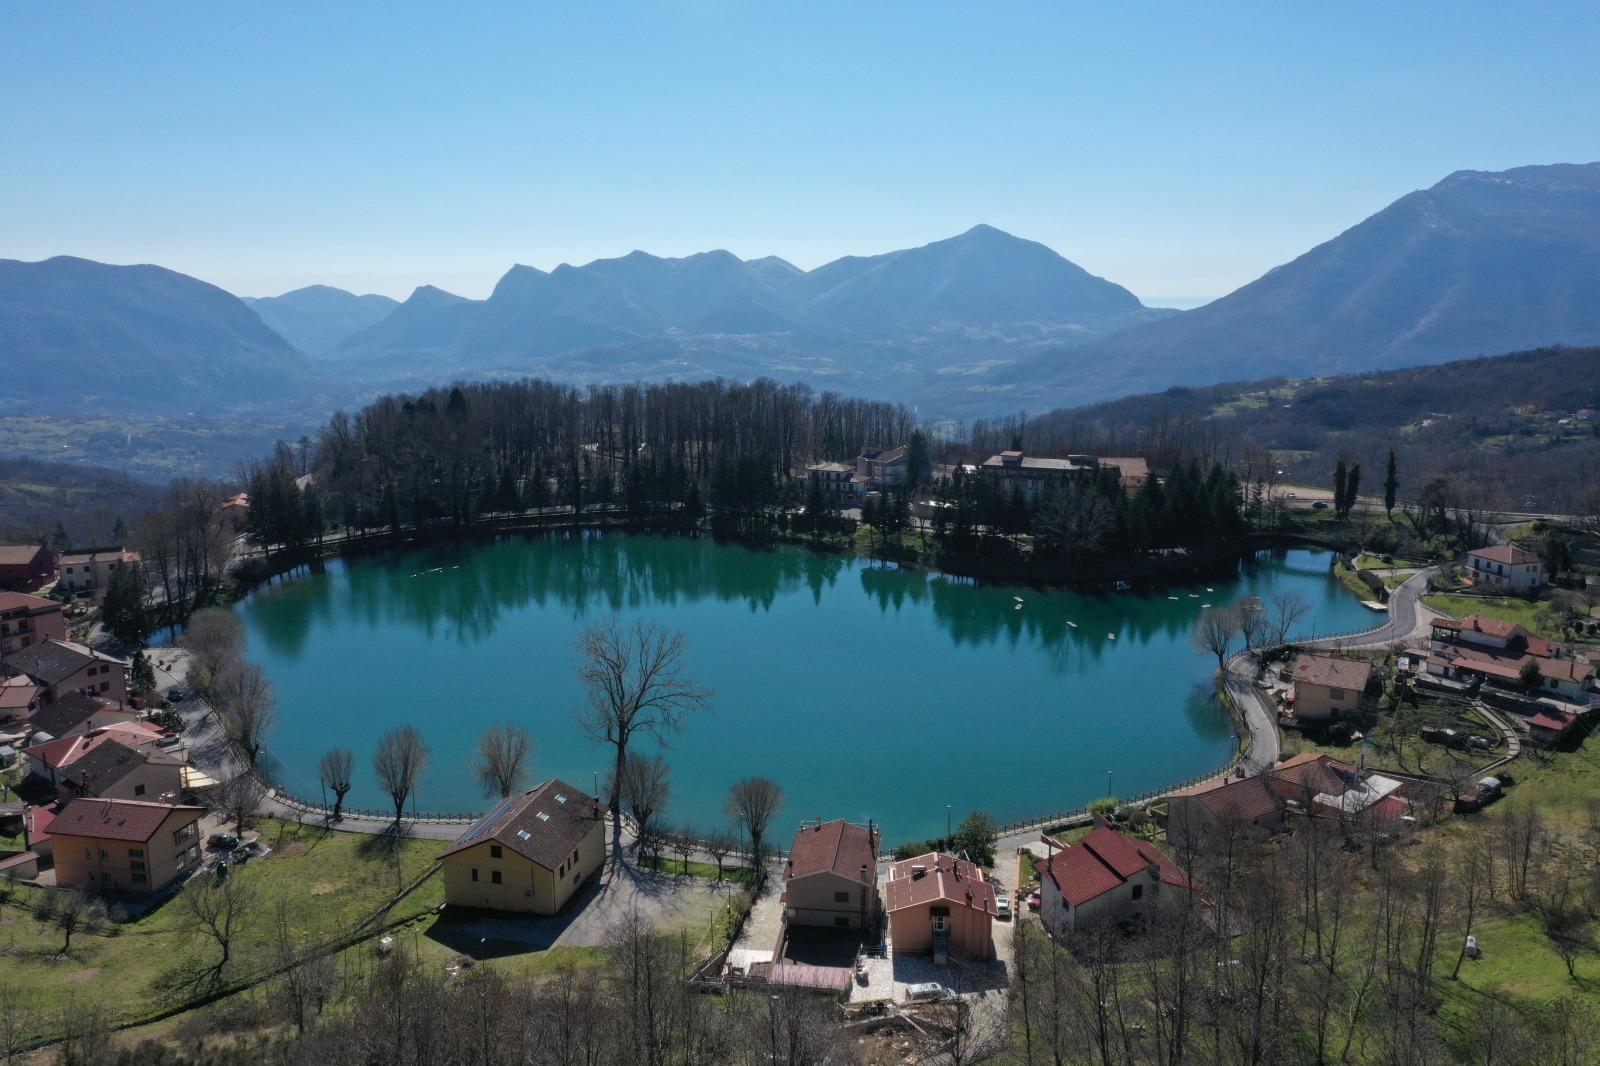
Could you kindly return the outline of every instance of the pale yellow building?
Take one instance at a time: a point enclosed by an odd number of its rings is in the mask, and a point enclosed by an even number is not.
[[[605,837],[609,808],[598,799],[554,778],[535,789],[513,795],[498,805],[463,834],[440,858],[448,905],[541,915],[556,915],[605,862]]]
[[[1290,673],[1294,686],[1294,717],[1301,721],[1327,721],[1356,716],[1367,709],[1364,694],[1372,673],[1371,664],[1322,655],[1302,654],[1295,661]]]

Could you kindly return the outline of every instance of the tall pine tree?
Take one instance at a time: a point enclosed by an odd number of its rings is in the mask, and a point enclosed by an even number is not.
[[[1397,501],[1397,491],[1399,482],[1395,452],[1391,449],[1388,455],[1386,474],[1384,484],[1385,493],[1384,500],[1387,514],[1392,518],[1392,513]]]

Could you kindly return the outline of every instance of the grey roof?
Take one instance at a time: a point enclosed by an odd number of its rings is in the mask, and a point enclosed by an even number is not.
[[[161,755],[139,751],[114,740],[110,740],[96,747],[71,764],[62,774],[63,781],[83,791],[103,791],[135,770],[149,764],[179,766],[179,761]]]
[[[63,737],[90,720],[95,713],[102,710],[123,710],[117,701],[75,692],[65,695],[35,712],[29,721],[37,731],[48,733],[55,738]]]
[[[55,685],[97,660],[95,655],[72,645],[51,638],[13,653],[3,660],[8,672],[25,674],[46,685]]]
[[[444,852],[441,858],[486,842],[498,843],[548,870],[556,870],[583,841],[598,823],[602,825],[610,809],[598,800],[560,780],[552,779],[537,788],[511,796],[487,813]]]

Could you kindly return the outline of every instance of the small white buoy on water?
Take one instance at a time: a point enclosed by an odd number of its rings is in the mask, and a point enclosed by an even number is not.
[[[1014,610],[1019,610],[1023,609],[1023,604],[1019,602],[1014,606]]]
[[[1077,623],[1072,621],[1068,620],[1066,624],[1070,627],[1075,629],[1078,628]]]
[[[1113,640],[1113,641],[1117,639],[1117,635],[1114,633],[1108,633],[1108,639]]]
[[[1166,597],[1171,601],[1178,601],[1180,597],[1174,596]]]

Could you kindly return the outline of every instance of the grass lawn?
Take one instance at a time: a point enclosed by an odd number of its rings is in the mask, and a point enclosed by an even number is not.
[[[664,855],[658,858],[646,856],[640,859],[639,866],[669,873],[707,879],[715,879],[719,876],[717,866],[713,863],[696,862],[692,861],[686,864],[680,859],[672,858]],[[724,865],[721,879],[743,885],[753,885],[755,880],[755,871],[746,867],[736,867],[730,864]]]
[[[31,907],[44,889],[16,884],[0,899],[0,952],[9,981],[31,991],[47,1020],[78,997],[94,995],[121,1021],[186,999],[219,956],[217,945],[193,932],[180,903],[172,900],[131,922],[108,926],[100,935],[75,934],[70,955],[59,955],[64,938],[58,929],[35,918]],[[348,931],[394,896],[397,865],[400,879],[408,884],[428,870],[447,843],[361,836],[288,825],[280,841],[278,822],[263,824],[261,838],[276,849],[270,857],[251,861],[229,873],[257,890],[258,900],[234,944],[229,973],[246,974],[261,966],[273,952],[269,929],[280,902],[295,934],[305,942],[327,939]],[[443,900],[442,883],[434,877],[402,904],[405,911],[435,906]],[[101,980],[115,977],[117,995],[98,995]]]
[[[1522,625],[1530,631],[1551,639],[1559,639],[1559,634],[1543,632],[1534,622],[1534,617],[1540,606],[1539,602],[1507,597],[1460,596],[1447,594],[1430,594],[1423,597],[1424,605],[1459,619],[1475,614],[1481,614]]]

